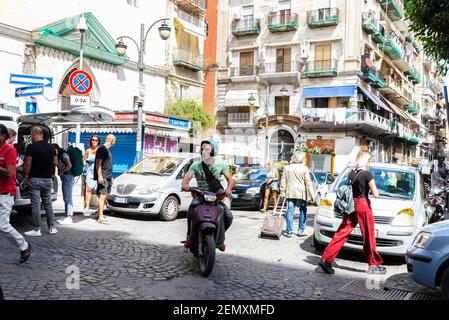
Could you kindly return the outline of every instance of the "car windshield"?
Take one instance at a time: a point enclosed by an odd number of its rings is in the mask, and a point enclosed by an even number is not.
[[[376,167],[370,167],[369,170],[373,175],[380,197],[384,198],[405,199],[409,200],[413,199],[415,192],[415,173],[413,172],[399,169]],[[348,179],[348,175],[353,168],[347,168],[341,175],[338,182],[335,186],[334,190],[338,190],[339,187],[347,184]]]
[[[314,173],[317,180],[319,184],[321,184],[325,183],[326,179],[326,173],[316,172]]]
[[[127,171],[127,173],[135,174],[150,175],[169,175],[173,174],[176,169],[183,162],[183,158],[179,157],[159,156],[152,156],[147,158],[146,158]]]
[[[266,179],[266,171],[262,169],[248,168],[241,168],[241,169],[237,171],[233,178],[236,180],[258,180],[262,181]]]

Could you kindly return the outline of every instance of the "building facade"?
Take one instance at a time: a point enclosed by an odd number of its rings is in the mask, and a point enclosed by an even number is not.
[[[372,152],[375,161],[410,164],[424,158],[432,158],[445,138],[445,113],[439,108],[440,80],[434,76],[436,64],[425,56],[417,42],[409,31],[409,22],[405,19],[402,3],[398,0],[314,0],[302,1],[296,0],[248,1],[222,0],[219,10],[219,67],[217,110],[218,129],[224,140],[240,143],[245,148],[254,146],[259,152],[268,149],[268,158],[277,161],[288,160],[295,145],[307,145],[309,166],[314,170],[340,172],[361,148]],[[248,99],[253,94],[254,105],[250,106]]]

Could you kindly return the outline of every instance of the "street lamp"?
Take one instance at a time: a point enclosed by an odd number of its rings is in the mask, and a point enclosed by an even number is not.
[[[267,165],[268,161],[268,154],[269,150],[268,141],[268,115],[269,117],[268,105],[267,100],[269,95],[271,95],[272,91],[279,86],[276,86],[272,88],[269,86],[266,99],[263,99],[261,95],[257,94],[259,98],[263,100],[265,109],[265,141],[264,160],[264,164]],[[251,93],[249,98],[248,99],[248,103],[250,107],[254,106],[256,99],[253,94],[254,93]],[[289,92],[284,86],[280,90],[281,96],[285,97],[288,96]]]
[[[132,38],[128,36],[122,36],[117,38],[118,42],[115,46],[117,54],[120,56],[126,55],[127,45],[123,41],[124,37],[130,40],[136,45],[138,52],[138,62],[137,66],[139,74],[139,88],[142,92],[144,86],[143,82],[143,78],[144,66],[143,58],[145,54],[145,46],[148,34],[151,29],[155,25],[159,22],[162,22],[159,28],[158,27],[159,34],[162,40],[166,40],[170,37],[171,29],[166,22],[169,18],[163,18],[154,22],[148,29],[145,34],[145,28],[144,24],[141,24],[140,35],[140,45]],[[141,144],[142,146],[142,110],[144,101],[143,100],[143,95],[139,94],[140,98],[137,102],[138,106],[137,125],[136,153],[136,163],[142,159]]]

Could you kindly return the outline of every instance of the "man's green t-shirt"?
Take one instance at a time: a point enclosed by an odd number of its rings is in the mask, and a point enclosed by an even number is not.
[[[189,172],[193,173],[197,181],[198,188],[204,191],[211,191],[209,186],[207,182],[206,176],[203,170],[201,163],[201,160],[193,163],[189,168]],[[223,161],[219,159],[215,159],[211,167],[210,166],[211,172],[219,181],[223,175],[229,171],[229,166]]]

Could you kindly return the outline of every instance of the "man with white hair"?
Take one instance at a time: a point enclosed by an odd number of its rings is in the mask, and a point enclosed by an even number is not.
[[[285,237],[291,238],[293,231],[293,218],[295,207],[299,207],[300,211],[298,231],[295,235],[300,236],[307,235],[304,233],[307,219],[307,200],[314,202],[314,192],[310,176],[309,169],[303,164],[305,159],[306,154],[302,152],[295,152],[293,155],[289,165],[285,166],[281,181],[280,193],[282,197],[287,199],[288,205],[286,220],[286,229],[283,233]]]

